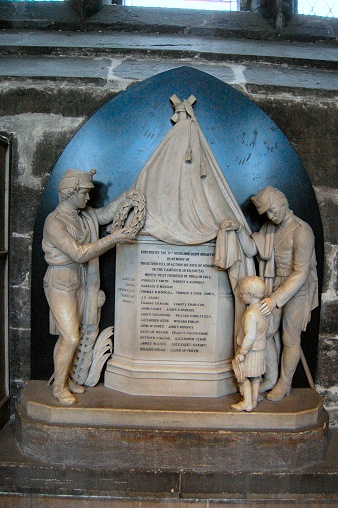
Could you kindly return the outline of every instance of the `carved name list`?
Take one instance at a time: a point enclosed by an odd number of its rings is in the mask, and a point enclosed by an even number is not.
[[[149,377],[165,376],[168,385],[169,378],[186,380],[192,377],[201,377],[204,370],[211,370],[216,377],[224,377],[224,361],[230,359],[232,354],[233,303],[231,291],[226,274],[217,270],[213,265],[214,253],[214,244],[210,243],[196,246],[180,246],[166,244],[149,237],[139,237],[138,241],[133,244],[117,246],[117,263],[114,355],[108,362],[106,374],[106,386],[121,390],[120,381],[109,379],[118,375],[144,378],[146,372]],[[231,374],[227,363],[226,370],[226,378]]]

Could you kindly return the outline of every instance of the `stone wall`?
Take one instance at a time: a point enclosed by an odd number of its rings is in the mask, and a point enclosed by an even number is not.
[[[44,75],[27,77],[25,70],[10,78],[5,76],[0,77],[0,133],[12,140],[10,230],[10,290],[9,317],[10,331],[9,339],[11,386],[13,400],[17,399],[20,389],[30,378],[30,327],[31,305],[39,304],[30,300],[32,239],[35,218],[40,197],[49,175],[68,141],[86,119],[111,98],[135,82],[172,67],[184,64],[195,66],[229,83],[245,94],[265,111],[284,132],[297,151],[308,173],[315,190],[323,221],[325,250],[324,282],[322,296],[321,319],[316,385],[325,398],[325,403],[330,413],[332,425],[338,424],[337,391],[337,255],[338,233],[336,225],[338,216],[337,145],[337,109],[336,90],[330,85],[333,74],[330,70],[293,68],[286,64],[262,65],[258,60],[249,64],[245,62],[205,61],[197,55],[191,60],[160,58],[150,59],[145,56],[104,58],[82,57],[80,68],[78,60],[64,59],[62,75],[59,70]],[[45,65],[53,66],[56,58],[45,56]],[[292,81],[297,72],[304,80]],[[34,67],[34,58],[27,63]],[[15,54],[10,61],[15,65]]]

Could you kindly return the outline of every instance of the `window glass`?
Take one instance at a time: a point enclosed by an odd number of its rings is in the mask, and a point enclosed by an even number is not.
[[[298,14],[313,15],[327,17],[338,17],[338,4],[337,0],[298,0]]]
[[[241,10],[240,4],[240,0],[122,0],[122,5],[130,7],[149,7],[174,8],[227,11],[237,11]],[[297,0],[297,10],[298,14],[310,15],[338,18],[338,0]],[[19,2],[33,2],[40,1],[44,2],[57,1],[65,1],[63,0],[13,0]],[[121,0],[118,2],[115,0],[104,0],[104,4],[120,4]],[[12,0],[0,0],[0,2],[5,1],[14,1]]]
[[[178,8],[186,8],[205,10],[215,10],[234,11],[239,10],[239,1],[235,0],[124,0],[123,5],[130,6],[155,7]]]
[[[184,8],[211,10],[216,10],[233,11],[240,10],[240,0],[123,0],[123,5],[127,6],[148,7]],[[311,15],[329,17],[338,17],[338,0],[298,0],[298,14]]]

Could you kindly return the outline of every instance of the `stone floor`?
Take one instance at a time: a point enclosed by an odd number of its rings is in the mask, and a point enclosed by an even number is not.
[[[76,498],[72,497],[32,496],[27,495],[18,497],[10,495],[4,497],[0,497],[1,508],[98,508],[204,508],[265,508],[323,508],[328,507],[333,508],[337,506],[337,502],[334,500],[317,499],[312,501],[306,499],[294,501],[291,497],[277,500],[267,499],[256,500],[258,499],[245,500],[241,499],[225,500],[210,499],[206,500],[198,499],[151,499],[143,500],[136,497],[132,499],[114,498],[105,498],[105,499],[94,497],[90,498],[86,497]]]

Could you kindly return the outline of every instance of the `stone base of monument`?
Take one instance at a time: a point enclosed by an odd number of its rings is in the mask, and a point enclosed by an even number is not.
[[[275,470],[291,470],[321,461],[325,455],[328,439],[328,416],[317,393],[310,389],[293,389],[289,397],[277,403],[262,401],[256,410],[250,413],[238,413],[231,410],[230,405],[239,400],[239,395],[235,394],[213,399],[165,397],[142,397],[123,394],[100,385],[79,396],[79,405],[71,407],[62,407],[53,399],[50,388],[42,381],[30,381],[23,391],[20,402],[17,406],[16,425],[17,440],[23,453],[47,463],[78,466],[153,469],[208,471],[246,470],[254,471]]]
[[[105,375],[105,386],[132,395],[146,395],[163,396],[169,394],[173,396],[178,396],[185,394],[190,397],[218,397],[237,392],[237,384],[229,361],[211,362],[200,363],[196,362],[181,362],[181,364],[176,364],[174,373],[172,363],[160,361],[142,361],[121,357],[114,354],[107,364]]]

